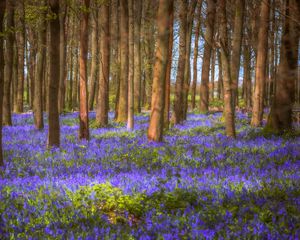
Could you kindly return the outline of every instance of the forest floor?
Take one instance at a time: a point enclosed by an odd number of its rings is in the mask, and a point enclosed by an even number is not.
[[[78,113],[70,113],[61,116],[61,149],[46,150],[47,130],[39,131],[34,130],[32,114],[13,115],[14,126],[3,128],[3,139],[6,168],[0,171],[0,239],[242,239],[297,239],[300,235],[300,136],[263,136],[260,129],[253,129],[249,126],[250,118],[245,114],[237,113],[237,139],[229,139],[225,136],[221,113],[209,114],[189,114],[188,119],[184,124],[175,126],[166,132],[163,143],[148,143],[146,133],[150,115],[145,114],[135,117],[135,130],[128,132],[126,126],[113,122],[110,113],[110,125],[106,128],[95,128],[95,113],[90,113],[91,141],[78,141]]]

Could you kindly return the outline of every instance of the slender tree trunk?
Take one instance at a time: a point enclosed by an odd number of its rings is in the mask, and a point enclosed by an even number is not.
[[[252,104],[252,90],[251,71],[251,56],[250,45],[249,47],[248,41],[245,40],[244,49],[244,81],[244,95],[245,103],[248,111],[251,108]]]
[[[172,0],[169,6],[170,8],[170,10],[169,11],[171,15],[170,16],[169,37],[168,56],[166,74],[166,82],[165,91],[166,89],[165,98],[164,117],[164,127],[165,129],[169,129],[170,109],[170,103],[171,83],[171,75],[172,63],[173,49],[173,45],[174,19],[174,14],[173,10],[174,6],[174,2]]]
[[[220,39],[221,51],[222,65],[222,69],[224,80],[224,109],[225,123],[225,127],[226,135],[230,137],[235,137],[236,133],[235,132],[235,114],[234,109],[232,103],[232,87],[230,65],[229,61],[230,57],[229,52],[228,35],[227,30],[226,4],[226,0],[219,0],[220,8]]]
[[[141,48],[140,44],[141,38],[141,26],[142,8],[143,2],[141,1],[134,1],[134,7],[135,11],[134,24],[134,104],[135,112],[141,113],[141,80],[142,82],[141,75]]]
[[[270,4],[270,0],[266,0],[261,2],[260,23],[258,38],[257,56],[256,65],[256,72],[255,87],[253,99],[253,113],[251,121],[251,125],[257,127],[262,124],[263,114],[265,89],[266,75],[266,66],[268,47],[268,38],[269,20]]]
[[[147,0],[144,5],[144,20],[143,25],[144,51],[143,55],[144,61],[145,91],[145,105],[146,109],[151,109],[151,98],[152,91],[153,69],[154,64],[155,42],[155,26],[154,28],[155,23],[154,18],[155,20],[156,6],[155,1]]]
[[[195,109],[196,105],[195,103],[196,101],[196,94],[198,71],[198,54],[199,42],[201,23],[201,16],[202,4],[202,0],[201,0],[198,5],[197,20],[197,24],[195,30],[195,37],[193,57],[193,77],[191,93],[191,101],[192,109]]]
[[[1,115],[0,120],[0,167],[3,166],[4,166],[3,154],[2,147],[2,111],[3,97],[4,73],[4,53],[3,49],[4,41],[3,36],[0,35],[0,117]],[[3,27],[3,20],[5,12],[6,5],[6,1],[4,0],[0,0],[0,32],[2,33],[4,28]]]
[[[295,79],[297,78],[299,45],[300,29],[299,25],[300,19],[300,5],[299,1],[293,0],[286,0],[285,20],[282,39],[281,48],[281,56],[279,68],[279,76],[277,81],[277,85],[275,98],[272,105],[270,113],[265,130],[269,131],[282,133],[282,132],[292,130],[292,106],[295,100]]]
[[[214,29],[215,22],[216,8],[216,0],[208,0],[207,3],[208,4],[207,9],[206,25],[205,40],[204,51],[202,69],[201,79],[200,92],[200,101],[199,110],[202,112],[206,112],[208,111],[209,103],[209,80],[210,64],[212,47],[213,43]]]
[[[60,51],[59,47],[60,43],[60,37],[59,8],[59,0],[49,0],[50,7],[51,11],[56,17],[50,20],[50,37],[49,50],[50,60],[49,83],[48,103],[49,119],[48,142],[48,147],[60,147],[60,128],[59,121],[58,102],[59,80],[58,76],[60,71],[60,64],[58,60],[60,57]]]
[[[92,35],[91,38],[91,52],[92,58],[91,63],[90,82],[89,101],[89,111],[93,110],[94,100],[95,99],[96,83],[98,79],[97,75],[98,71],[98,63],[97,59],[98,55],[98,11],[95,11],[91,18]],[[99,55],[102,56],[102,55],[103,54]]]
[[[5,62],[5,72],[4,85],[3,90],[4,88],[3,101],[3,113],[2,111],[3,116],[1,118],[3,121],[3,125],[6,125],[11,126],[12,124],[11,111],[11,89],[13,73],[14,48],[14,40],[15,40],[13,31],[14,27],[15,3],[13,0],[6,0],[7,14],[6,19],[7,29],[11,30],[7,33],[6,47],[5,56],[6,61]],[[2,21],[1,23],[1,28],[2,26]]]
[[[234,27],[233,35],[232,50],[231,67],[232,89],[232,94],[233,106],[235,107],[238,103],[238,83],[239,79],[240,63],[241,49],[243,33],[243,24],[244,14],[245,4],[245,0],[235,0],[235,4],[236,6],[235,10]]]
[[[168,49],[170,32],[169,28],[173,9],[170,8],[171,2],[173,0],[159,0],[159,7],[157,17],[158,34],[157,37],[156,59],[154,68],[153,79],[153,85],[150,121],[148,131],[148,140],[153,141],[162,141],[163,135],[164,114],[165,86],[166,74],[169,52],[169,47]]]
[[[59,100],[59,113],[62,113],[65,107],[65,94],[66,85],[65,87],[66,72],[66,31],[65,27],[66,23],[67,7],[67,4],[64,2],[66,1],[61,1],[61,10],[59,18],[60,22],[60,57],[59,62],[60,60],[60,64],[59,85],[59,96],[58,94]]]
[[[41,16],[39,28],[38,33],[38,41],[37,62],[35,78],[35,81],[33,109],[34,115],[34,120],[35,128],[39,130],[43,129],[44,127],[43,117],[42,94],[42,86],[44,75],[45,69],[46,45],[46,12],[44,12]],[[43,0],[40,3],[40,7],[44,7],[45,5],[45,1]]]
[[[120,80],[120,90],[118,108],[118,112],[117,121],[120,122],[126,122],[128,117],[128,72],[129,68],[128,61],[129,48],[128,43],[128,34],[129,36],[128,29],[128,0],[120,0],[120,48],[121,52],[120,61],[121,65]]]
[[[129,44],[129,62],[128,83],[128,110],[127,129],[129,130],[133,130],[134,126],[134,67],[134,38],[134,11],[133,0],[128,0],[128,4],[129,22],[129,34],[128,38]]]
[[[218,48],[217,52],[218,56],[218,70],[219,68],[218,84],[217,97],[220,101],[221,97],[223,100],[223,94],[224,96],[223,91],[224,87],[223,86],[223,80],[222,65],[221,52]]]
[[[187,25],[186,46],[186,54],[185,58],[186,64],[185,62],[184,77],[183,100],[183,120],[186,120],[188,108],[188,97],[190,85],[190,81],[191,69],[190,64],[191,46],[192,32],[193,28],[193,24],[196,6],[198,1],[191,1],[189,4],[188,10],[187,21]]]
[[[217,48],[213,47],[212,51],[211,68],[211,87],[210,98],[213,102],[214,98],[214,94],[215,84],[214,85],[215,79],[215,70],[216,54],[216,49]]]
[[[111,71],[111,83],[112,81],[111,88],[115,97],[115,107],[114,105],[115,114],[114,118],[116,121],[117,117],[118,107],[119,100],[120,80],[120,43],[120,38],[119,33],[120,31],[119,26],[120,22],[119,11],[119,0],[113,0],[111,4],[111,22],[110,26],[111,28],[110,32],[111,46],[111,63],[110,67],[111,67],[110,73]]]
[[[188,1],[186,0],[180,0],[179,5],[179,18],[180,22],[179,43],[179,57],[178,61],[177,74],[175,86],[175,91],[174,110],[174,114],[173,118],[174,124],[178,124],[182,122],[183,120],[183,113],[184,109],[183,104],[183,99],[184,77],[185,69],[186,59],[185,61],[187,48],[186,46],[187,24],[187,7]]]
[[[100,79],[99,78],[98,98],[96,116],[96,121],[99,126],[106,126],[108,123],[109,99],[109,85],[110,53],[110,12],[110,8],[108,4],[106,5],[101,5],[100,10],[100,40],[100,71],[99,75]]]
[[[79,116],[80,123],[79,132],[79,139],[84,139],[89,140],[89,128],[88,107],[87,84],[87,64],[88,42],[88,26],[89,14],[88,10],[89,8],[90,0],[81,0],[81,3],[84,8],[83,12],[81,13],[80,24],[80,56],[79,60],[80,72],[80,88],[79,86],[80,93]]]
[[[24,51],[25,47],[25,18],[24,3],[25,2],[21,1],[17,3],[18,9],[18,13],[19,17],[18,22],[18,26],[20,30],[17,34],[18,57],[18,83],[16,91],[17,89],[17,99],[16,112],[18,113],[22,113],[23,111],[23,106],[24,86],[24,79],[25,81],[24,74],[24,65],[25,55]]]

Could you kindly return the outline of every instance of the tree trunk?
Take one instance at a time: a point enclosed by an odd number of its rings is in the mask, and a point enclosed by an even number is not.
[[[84,139],[89,140],[89,128],[88,107],[87,84],[87,64],[88,42],[88,26],[89,14],[88,10],[89,8],[90,0],[81,0],[81,3],[84,8],[82,11],[80,19],[80,56],[79,60],[80,74],[80,85],[79,90],[80,94],[79,115],[80,124],[79,131],[79,139]]]
[[[257,56],[256,65],[256,72],[255,87],[253,99],[253,113],[251,121],[251,125],[257,127],[262,124],[263,114],[265,89],[266,73],[266,64],[268,48],[268,38],[269,20],[270,4],[270,0],[261,1],[260,20],[258,38]]]
[[[199,110],[202,112],[206,112],[208,111],[209,103],[209,76],[210,68],[211,52],[213,43],[214,29],[215,22],[216,8],[216,0],[208,0],[207,3],[208,4],[207,9],[206,25],[205,40],[204,51],[202,69],[201,79],[200,92],[200,101]]]
[[[18,17],[19,15],[18,22],[18,27],[20,30],[20,32],[17,32],[17,37],[18,57],[18,82],[17,89],[17,102],[16,109],[15,109],[17,113],[22,113],[23,111],[23,104],[24,84],[24,64],[25,56],[24,52],[25,46],[25,18],[24,3],[25,2],[21,1],[17,3],[18,9]]]
[[[3,166],[4,166],[3,154],[2,149],[2,112],[3,97],[4,73],[4,53],[3,49],[4,41],[3,36],[0,35],[0,167]],[[4,0],[0,0],[0,32],[2,33],[4,29],[3,26],[3,20],[5,12],[6,5],[6,1]]]
[[[297,78],[298,64],[298,58],[300,29],[299,25],[300,19],[300,5],[299,1],[293,0],[286,0],[285,20],[282,39],[281,48],[281,56],[279,68],[279,76],[277,81],[277,85],[275,98],[272,105],[271,110],[265,130],[273,132],[282,133],[285,131],[288,131],[292,129],[292,106],[294,102],[295,98],[295,79]]]
[[[66,88],[65,84],[66,74],[66,33],[65,25],[67,12],[67,4],[63,1],[61,1],[61,10],[59,18],[60,22],[60,60],[59,58],[60,63],[59,84],[59,93],[58,98],[59,96],[59,113],[62,113],[65,107],[65,94]]]
[[[101,5],[100,10],[100,40],[100,70],[99,74],[100,80],[99,78],[98,98],[96,116],[96,121],[99,126],[106,126],[108,123],[109,99],[109,85],[110,53],[110,12],[110,8],[108,4],[106,5]]]
[[[48,147],[60,147],[60,128],[59,121],[58,102],[59,80],[58,76],[60,72],[60,64],[58,60],[60,57],[60,51],[59,47],[60,43],[60,37],[59,8],[59,0],[49,0],[50,7],[51,11],[56,17],[50,20],[50,36],[49,51],[50,59],[49,82],[48,104],[49,118],[48,143]]]
[[[134,24],[134,104],[135,112],[141,113],[141,80],[142,82],[141,75],[141,48],[140,44],[141,36],[141,26],[142,8],[143,2],[141,1],[134,1],[135,16],[134,19],[135,19]]]
[[[6,19],[7,29],[11,29],[10,30],[7,34],[6,46],[5,59],[6,59],[5,64],[5,76],[4,81],[3,108],[3,115],[1,118],[3,121],[3,125],[7,125],[10,126],[12,125],[11,110],[11,89],[13,73],[14,48],[14,40],[15,40],[13,31],[14,27],[15,4],[16,3],[12,0],[6,0],[7,14]],[[2,23],[1,26],[2,28]]]
[[[197,24],[195,30],[195,37],[193,57],[193,77],[191,93],[191,104],[192,109],[195,109],[196,105],[195,103],[196,99],[197,78],[198,76],[198,56],[199,40],[201,24],[201,16],[202,4],[202,0],[199,3],[198,8],[197,17]]]
[[[244,85],[244,95],[245,103],[248,111],[251,108],[252,104],[252,90],[251,71],[251,52],[250,47],[248,43],[248,40],[245,40],[244,49],[244,77],[243,75],[244,81],[243,79]]]
[[[231,75],[229,59],[230,59],[229,50],[228,37],[227,28],[226,5],[226,0],[219,0],[220,8],[220,41],[221,49],[222,67],[224,87],[224,106],[225,126],[226,136],[235,138],[236,133],[235,132],[235,116],[234,109],[232,103],[232,88]]]
[[[91,21],[92,19],[91,26],[92,30],[91,43],[91,56],[92,58],[91,63],[90,82],[89,101],[89,111],[93,110],[95,96],[96,90],[96,85],[98,78],[97,74],[98,72],[99,67],[97,66],[98,64],[97,57],[98,59],[98,11],[96,11],[92,14]],[[103,54],[99,55],[102,56],[102,55]]]
[[[155,62],[153,77],[153,85],[150,121],[148,131],[148,140],[153,141],[162,141],[163,135],[164,112],[165,88],[166,72],[168,60],[169,52],[168,46],[169,44],[170,29],[169,28],[173,9],[170,8],[171,2],[173,0],[159,0],[159,5],[157,17],[158,34],[157,37],[157,45],[155,57],[156,61]]]
[[[46,38],[46,12],[44,12],[41,16],[38,33],[38,41],[37,62],[35,78],[34,86],[35,84],[34,93],[34,100],[33,104],[34,120],[35,127],[38,131],[44,128],[43,116],[42,95],[42,87],[45,69],[45,67],[46,47],[45,49],[47,39]],[[40,7],[44,7],[45,5],[45,1],[41,1],[40,6]]]
[[[168,52],[168,56],[166,74],[166,82],[165,91],[166,89],[165,98],[164,117],[164,127],[165,129],[169,129],[170,109],[170,103],[171,83],[171,75],[172,65],[173,49],[173,45],[174,19],[174,14],[173,10],[174,6],[174,2],[172,0],[169,6],[170,8],[170,10],[169,11],[171,15],[170,16],[169,37]]]
[[[190,64],[191,46],[192,32],[193,28],[193,24],[196,6],[198,1],[191,1],[189,4],[188,10],[187,21],[187,25],[186,46],[186,50],[184,75],[184,79],[183,98],[183,120],[186,120],[188,108],[188,97],[190,85],[190,81],[191,69]]]
[[[127,129],[129,130],[133,130],[134,126],[134,69],[135,71],[134,62],[134,16],[133,0],[128,0],[128,4],[129,22],[129,34],[128,38],[129,46],[129,62],[128,83],[128,110]]]
[[[220,50],[218,48],[217,52],[218,56],[218,67],[219,71],[218,82],[217,97],[220,101],[221,97],[223,100],[223,79],[222,66],[222,62]]]
[[[238,103],[238,87],[239,77],[240,63],[241,49],[243,33],[243,24],[244,14],[245,4],[245,0],[236,0],[235,2],[236,8],[235,8],[234,29],[233,33],[232,50],[231,67],[232,89],[232,96],[233,106],[235,107]]]
[[[127,121],[128,113],[128,72],[129,68],[128,63],[128,56],[129,52],[128,39],[128,0],[120,0],[120,48],[121,52],[120,61],[121,66],[120,73],[120,90],[118,108],[118,112],[117,121],[120,122],[125,122]]]
[[[187,25],[187,7],[188,1],[186,0],[180,0],[179,5],[179,18],[180,22],[179,39],[179,57],[178,61],[177,74],[175,86],[175,91],[174,110],[174,114],[173,118],[174,124],[178,124],[182,122],[183,121],[184,101],[183,103],[184,80],[186,59],[186,53],[187,49],[186,45]]]
[[[214,98],[214,94],[215,84],[214,85],[215,79],[215,70],[216,54],[216,49],[214,46],[212,49],[212,54],[211,58],[212,56],[211,63],[211,87],[210,98],[213,102]]]

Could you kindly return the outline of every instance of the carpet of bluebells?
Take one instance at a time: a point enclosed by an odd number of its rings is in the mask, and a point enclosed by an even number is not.
[[[78,113],[70,113],[61,116],[61,149],[46,150],[48,126],[42,131],[34,130],[32,114],[13,115],[14,127],[3,127],[3,137],[6,168],[0,171],[0,239],[300,239],[300,137],[296,135],[291,137],[267,136],[261,135],[261,129],[250,129],[249,124],[249,117],[242,113],[237,113],[237,139],[228,139],[224,134],[224,126],[221,113],[209,114],[189,114],[188,119],[184,124],[175,126],[166,132],[163,143],[148,143],[146,136],[149,116],[144,114],[135,117],[135,131],[127,131],[126,126],[112,121],[113,114],[110,114],[110,125],[106,128],[96,128],[95,123],[95,113],[90,113],[90,124],[91,138],[89,142],[78,140]]]

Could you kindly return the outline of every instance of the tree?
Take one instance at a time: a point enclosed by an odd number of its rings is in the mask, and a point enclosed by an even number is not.
[[[193,78],[191,92],[192,109],[196,108],[195,107],[196,91],[197,83],[197,79],[198,67],[197,69],[198,63],[198,50],[200,33],[201,23],[201,16],[202,4],[202,0],[201,0],[198,5],[198,11],[196,16],[197,22],[195,29],[195,35],[193,59]]]
[[[169,128],[170,108],[170,103],[171,83],[171,73],[172,65],[173,49],[173,45],[174,19],[174,13],[173,9],[174,7],[174,3],[172,0],[169,6],[170,8],[169,12],[171,12],[170,19],[169,23],[170,23],[169,29],[170,29],[169,33],[168,60],[166,72],[166,85],[165,89],[166,91],[165,95],[164,120],[164,128],[167,129]]]
[[[214,30],[215,21],[216,7],[216,0],[208,0],[207,3],[206,29],[205,36],[205,40],[204,51],[202,69],[201,79],[200,92],[200,101],[199,110],[202,112],[206,112],[208,111],[209,101],[209,74],[210,68],[211,54],[213,42]]]
[[[129,71],[128,58],[129,51],[128,40],[128,0],[120,0],[120,49],[121,53],[120,58],[120,82],[119,95],[118,112],[117,121],[120,122],[125,122],[127,121],[128,113],[128,69]]]
[[[0,35],[0,166],[4,166],[3,156],[2,149],[2,112],[3,94],[4,76],[4,59],[3,46],[4,42],[3,35]],[[5,12],[6,4],[5,0],[0,0],[0,33],[3,33],[3,20]]]
[[[48,104],[49,118],[48,143],[48,147],[59,147],[60,143],[60,129],[59,120],[58,101],[59,79],[57,76],[59,76],[60,68],[60,64],[58,60],[60,57],[60,48],[59,50],[60,42],[60,37],[59,8],[60,10],[59,4],[59,0],[49,0],[49,4],[52,15],[49,26],[50,30],[49,49],[50,64],[49,75],[49,83]]]
[[[88,41],[88,32],[89,8],[90,0],[81,0],[82,7],[80,21],[80,56],[79,60],[80,82],[80,94],[79,117],[80,122],[79,133],[79,139],[84,139],[89,140],[89,126],[88,109],[87,86],[87,63]]]
[[[34,120],[35,128],[39,130],[43,129],[44,127],[43,117],[42,94],[42,89],[45,70],[46,44],[47,39],[46,38],[46,11],[44,8],[43,11],[41,15],[40,14],[40,19],[38,28],[38,41],[37,62],[36,71],[34,85],[34,99],[33,106]],[[44,0],[43,0],[39,2],[42,8],[46,6]]]
[[[219,0],[220,7],[220,44],[221,48],[222,68],[223,77],[224,91],[224,109],[225,123],[225,127],[226,135],[230,137],[235,137],[236,133],[235,132],[235,119],[234,108],[232,104],[232,84],[230,66],[230,59],[227,28],[226,5],[226,0]]]
[[[182,122],[183,120],[184,109],[183,106],[183,102],[184,78],[186,59],[185,61],[187,48],[186,46],[187,24],[187,10],[188,4],[187,0],[180,0],[179,3],[179,19],[180,23],[179,38],[179,56],[178,63],[176,80],[175,87],[174,113],[173,118],[174,124],[178,124]]]
[[[285,20],[282,39],[281,48],[281,54],[277,84],[275,96],[268,119],[267,124],[265,128],[266,131],[281,133],[292,129],[292,106],[294,102],[295,98],[295,79],[297,79],[298,63],[298,58],[300,30],[299,24],[300,20],[300,5],[299,1],[293,0],[286,0]]]
[[[141,55],[141,46],[140,42],[141,38],[141,27],[142,9],[143,1],[134,1],[134,16],[135,14],[134,21],[134,104],[135,112],[141,113],[141,82],[142,78],[141,71],[141,60],[142,62]]]
[[[6,0],[7,13],[6,20],[7,27],[6,27],[8,32],[7,35],[6,43],[5,60],[6,58],[5,65],[5,74],[4,83],[3,106],[3,115],[2,117],[3,121],[3,125],[7,125],[10,126],[12,125],[11,110],[11,89],[13,74],[13,65],[14,51],[15,53],[14,46],[15,39],[14,36],[14,30],[15,26],[14,22],[15,8],[15,1],[11,0]]]
[[[110,28],[109,24],[110,20],[110,13],[109,15],[110,10],[109,3],[100,5],[100,8],[100,48],[100,67],[99,78],[98,99],[96,115],[96,121],[99,126],[104,126],[108,124],[109,99],[109,80],[110,58]]]
[[[65,93],[66,85],[65,87],[66,75],[66,25],[67,5],[65,1],[61,1],[60,14],[59,18],[60,22],[60,60],[59,58],[60,63],[59,84],[59,96],[58,94],[59,100],[59,113],[62,113],[64,109],[65,105]]]
[[[261,1],[260,12],[260,20],[258,38],[257,50],[256,71],[255,87],[253,99],[253,113],[251,121],[251,125],[256,127],[261,125],[263,117],[265,83],[266,81],[266,65],[268,49],[268,36],[269,22],[270,4],[270,0]]]
[[[128,0],[128,4],[129,22],[129,33],[128,37],[129,47],[129,62],[128,81],[128,110],[127,129],[131,131],[134,127],[134,11],[133,0]]]
[[[91,63],[90,80],[89,101],[89,111],[93,110],[94,101],[96,93],[96,85],[98,85],[97,81],[99,80],[98,75],[98,68],[99,70],[98,61],[98,11],[94,11],[91,17],[91,26],[92,30],[91,37],[91,56],[92,58]],[[99,93],[98,96],[99,98]]]
[[[183,105],[182,103],[183,109],[183,120],[186,120],[188,108],[188,96],[190,85],[190,81],[191,69],[190,65],[191,45],[192,34],[193,26],[195,11],[198,1],[191,1],[188,5],[188,12],[186,21],[187,27],[187,34],[185,38],[186,40],[186,50],[184,76],[183,97]]]
[[[236,7],[235,12],[234,27],[232,45],[231,69],[232,87],[232,98],[234,108],[237,105],[238,101],[238,83],[239,77],[240,63],[241,49],[243,33],[243,22],[244,16],[245,0],[236,0],[235,3]]]
[[[23,112],[24,81],[25,80],[24,75],[24,66],[25,56],[24,52],[25,46],[25,16],[24,5],[24,1],[17,1],[17,9],[18,13],[17,15],[18,17],[17,26],[20,30],[16,32],[16,37],[18,53],[18,73],[17,71],[18,77],[18,81],[17,86],[15,90],[17,94],[16,104],[14,108],[17,113],[19,113]]]
[[[169,8],[172,0],[159,0],[159,6],[157,16],[157,25],[158,29],[157,42],[157,46],[155,56],[155,62],[153,76],[152,98],[151,109],[151,113],[149,126],[148,131],[148,140],[153,141],[162,141],[163,134],[164,112],[165,89],[166,73],[167,66],[169,53],[169,28],[173,9]]]

